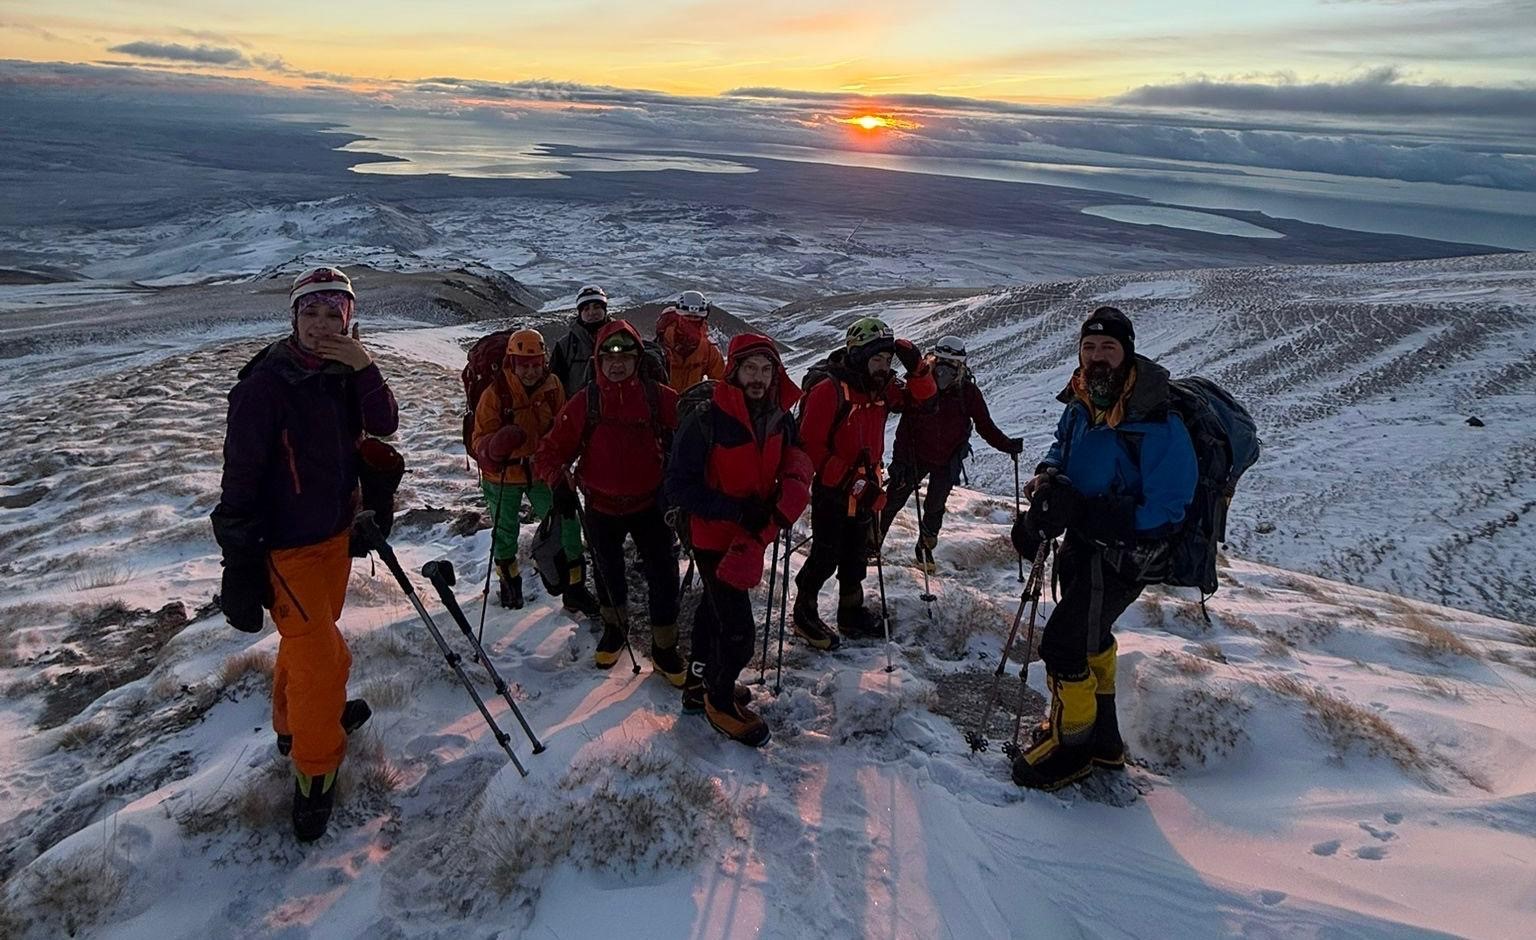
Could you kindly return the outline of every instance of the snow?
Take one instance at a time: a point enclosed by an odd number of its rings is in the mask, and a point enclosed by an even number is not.
[[[54,349],[8,359],[0,396],[13,420],[0,429],[0,497],[19,502],[0,516],[0,932],[128,938],[247,935],[932,937],[1075,936],[1525,936],[1535,933],[1536,629],[1529,625],[1529,452],[1531,257],[1514,257],[1383,265],[1124,274],[1009,289],[905,288],[807,301],[769,316],[771,298],[744,292],[730,303],[793,344],[796,370],[824,352],[851,319],[877,310],[921,342],[959,332],[1000,423],[1041,450],[1059,407],[1053,402],[1083,309],[1112,298],[1137,318],[1139,347],[1183,371],[1213,373],[1257,408],[1268,450],[1234,502],[1233,545],[1206,623],[1189,591],[1150,589],[1120,621],[1119,713],[1135,763],[1111,798],[1084,786],[1052,795],[1019,791],[999,750],[1012,725],[1019,661],[1007,670],[987,752],[971,755],[962,735],[976,720],[1020,597],[1015,558],[1005,539],[1013,507],[1010,464],[978,443],[969,486],[956,489],[939,546],[931,616],[911,556],[915,519],[899,516],[883,553],[894,645],[861,640],[824,655],[789,637],[776,694],[776,644],[744,673],[774,739],[756,752],[722,739],[649,669],[600,672],[590,664],[596,636],[525,579],[531,602],[521,611],[487,610],[486,647],[548,751],[536,756],[477,665],[464,664],[531,773],[520,779],[383,566],[355,563],[342,625],[355,656],[351,690],[374,702],[374,720],[354,737],[332,833],[311,847],[296,847],[287,830],[287,772],[273,749],[263,666],[278,640],[236,633],[203,607],[220,575],[206,515],[216,498],[225,390],[262,335],[255,322],[126,339],[83,366]],[[462,344],[493,325],[371,319],[367,341],[405,404],[397,443],[410,463],[401,509],[474,510],[479,496],[458,445]],[[469,650],[417,571],[437,557],[455,563],[461,601],[475,620],[489,541],[406,516],[394,537],[403,562],[452,647]],[[1045,675],[1033,664],[1024,722],[1038,718]],[[185,603],[189,626],[156,617],[171,602]],[[243,288],[179,288],[144,298],[151,313],[182,291]],[[1462,423],[1469,389],[1487,428]]]

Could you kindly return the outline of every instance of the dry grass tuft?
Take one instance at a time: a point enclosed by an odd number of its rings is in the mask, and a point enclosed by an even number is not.
[[[98,716],[86,721],[79,721],[71,723],[61,730],[55,742],[56,749],[69,751],[87,749],[98,740],[109,730],[109,722]]]
[[[597,871],[637,873],[690,866],[713,846],[735,813],[716,779],[699,771],[674,752],[646,744],[632,744],[579,757],[551,791],[529,797],[523,789],[505,804],[485,807],[470,824],[475,869],[498,896],[536,897],[545,872],[563,863]]]
[[[110,562],[89,566],[69,579],[71,588],[77,592],[103,588],[121,586],[133,580],[136,571],[130,566]]]
[[[1226,664],[1228,661],[1220,645],[1214,642],[1207,641],[1201,644],[1197,648],[1197,652],[1206,659],[1217,663]]]
[[[1304,595],[1315,600],[1332,603],[1333,599],[1331,594],[1323,585],[1312,579],[1297,575],[1288,575],[1275,578],[1274,583],[1276,587],[1293,591]]]
[[[257,649],[248,649],[225,658],[219,669],[217,678],[220,688],[232,688],[248,677],[255,676],[264,687],[271,687],[275,670],[275,657],[271,652]]]
[[[1305,683],[1292,676],[1271,676],[1264,680],[1266,686],[1276,694],[1302,702],[1314,726],[1331,745],[1340,758],[1352,750],[1362,749],[1370,756],[1386,756],[1404,770],[1423,776],[1430,770],[1432,763],[1411,741],[1380,715],[1323,689]]]
[[[109,859],[104,850],[83,851],[60,861],[37,861],[13,880],[10,917],[23,923],[34,936],[77,936],[89,931],[105,919],[122,895],[126,881],[123,871]]]
[[[1433,657],[1452,655],[1478,660],[1483,658],[1476,648],[1445,627],[1431,620],[1420,610],[1410,608],[1401,610],[1397,618],[1396,624],[1414,635],[1416,645],[1423,654]]]
[[[1455,684],[1439,678],[1427,676],[1415,676],[1414,678],[1424,694],[1447,699],[1460,700],[1464,698],[1461,688]]]
[[[1271,658],[1289,658],[1294,647],[1283,635],[1272,632],[1265,632],[1263,639],[1263,654]]]
[[[966,570],[995,568],[1016,565],[1018,556],[1008,535],[998,535],[993,537],[961,540],[945,544],[944,556],[959,569]],[[911,550],[909,546],[903,550],[910,554]]]
[[[357,696],[366,700],[373,710],[389,710],[402,708],[410,701],[414,685],[397,676],[375,677],[363,683]]]
[[[1146,765],[1161,772],[1186,771],[1213,765],[1238,751],[1249,739],[1243,719],[1251,707],[1233,691],[1218,684],[1198,684],[1169,695],[1160,690],[1148,690],[1146,678],[1139,676],[1138,683],[1143,689],[1143,710],[1136,754]]]
[[[1174,671],[1185,676],[1197,676],[1206,675],[1212,672],[1214,668],[1209,660],[1188,653],[1175,651],[1164,651],[1159,658],[1167,662]]]
[[[948,585],[933,604],[933,616],[930,620],[925,613],[912,621],[916,627],[920,641],[942,659],[953,660],[962,658],[966,654],[970,639],[986,635],[1004,637],[1011,623],[1012,611],[1004,612],[984,594],[964,584],[954,583]],[[1025,627],[1021,625],[1019,641],[1021,646]]]
[[[189,835],[212,834],[236,826],[246,831],[258,832],[274,829],[287,824],[292,792],[292,770],[288,759],[276,754],[255,772],[233,782],[225,781],[213,793],[177,814],[176,821],[183,832]]]
[[[399,790],[404,780],[403,772],[391,762],[381,739],[368,729],[353,735],[348,742],[346,759],[338,784],[338,799],[350,801],[358,796],[370,798],[383,798]]]

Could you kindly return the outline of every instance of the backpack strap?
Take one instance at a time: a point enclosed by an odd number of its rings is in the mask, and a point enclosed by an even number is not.
[[[841,380],[829,377],[837,397],[837,405],[827,434],[826,449],[829,454],[835,451],[835,436],[838,429],[845,423],[852,411],[852,406],[847,385]]]

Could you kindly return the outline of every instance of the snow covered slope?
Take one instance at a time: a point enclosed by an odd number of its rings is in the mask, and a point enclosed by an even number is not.
[[[1536,255],[1524,254],[1367,265],[1230,269],[1103,276],[986,293],[904,290],[830,298],[781,308],[767,325],[796,346],[803,365],[840,341],[842,329],[860,315],[882,315],[902,334],[928,345],[949,332],[962,336],[999,425],[1026,438],[1025,473],[1048,444],[1061,408],[1054,399],[1070,375],[1079,324],[1097,304],[1117,304],[1136,322],[1138,348],[1180,375],[1204,374],[1229,388],[1257,418],[1266,449],[1232,506],[1231,545],[1235,554],[1321,575],[1536,623],[1536,382]],[[996,492],[1012,491],[1012,464],[977,441],[971,479]]]
[[[10,420],[0,430],[0,894],[0,935],[142,937],[306,935],[411,937],[504,936],[1022,937],[1027,936],[1530,936],[1536,929],[1529,833],[1536,824],[1536,629],[1233,559],[1207,625],[1187,595],[1151,590],[1122,621],[1121,714],[1137,765],[1120,786],[1024,795],[1009,780],[998,746],[1008,733],[1019,680],[1010,668],[988,753],[971,756],[960,735],[977,716],[1017,602],[1016,568],[1005,538],[1013,502],[1000,464],[982,468],[986,491],[958,491],[942,543],[931,616],[907,559],[916,523],[905,513],[893,528],[884,567],[896,641],[892,674],[880,642],[820,655],[788,641],[781,688],[753,686],[775,740],[759,753],[733,745],[678,709],[675,691],[650,674],[637,624],[643,674],[590,667],[595,636],[541,596],[520,612],[489,610],[486,642],[548,751],[536,757],[515,738],[531,777],[518,778],[385,571],[357,563],[342,627],[355,651],[352,690],[370,699],[376,717],[354,741],[332,835],[299,849],[286,831],[287,780],[266,723],[274,634],[239,635],[205,607],[219,574],[206,516],[216,497],[224,391],[256,342],[193,338],[157,359],[3,388]],[[379,358],[404,404],[398,444],[410,460],[396,540],[409,570],[440,556],[454,561],[470,611],[489,545],[476,524],[475,483],[457,449],[457,367],[450,350],[467,328],[439,326],[378,337]],[[1178,274],[1161,287],[1126,278],[1064,286],[1083,293],[1075,304],[1003,319],[1028,293],[909,303],[901,316],[920,336],[961,329],[979,349],[984,381],[1008,419],[1041,440],[1075,309],[1105,295],[1203,293],[1214,275]],[[1148,350],[1197,360],[1188,298],[1129,300]],[[1329,377],[1315,350],[1312,385],[1276,397],[1270,453],[1305,458],[1305,397]],[[1523,290],[1524,268],[1426,269],[1424,290]],[[1253,484],[1244,524],[1291,525],[1280,459]],[[1377,272],[1332,269],[1290,281],[1359,297],[1390,289]],[[1334,459],[1387,473],[1401,439],[1360,436]],[[808,316],[784,321],[804,348],[833,334]],[[1430,476],[1424,493],[1455,504],[1454,477]],[[1024,720],[1038,715],[1043,681],[1034,665]],[[1484,409],[1489,430],[1522,417]],[[1211,301],[1229,330],[1242,318]],[[516,733],[499,700],[491,710]]]

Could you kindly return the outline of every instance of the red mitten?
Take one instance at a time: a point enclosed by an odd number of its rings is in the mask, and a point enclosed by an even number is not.
[[[717,569],[716,576],[718,580],[730,587],[744,591],[751,590],[761,582],[764,565],[764,547],[762,543],[744,536],[738,536],[732,543]]]
[[[500,464],[505,463],[511,459],[512,453],[526,442],[526,432],[521,428],[514,425],[508,425],[495,432],[489,439],[485,447],[486,455],[492,462]]]

